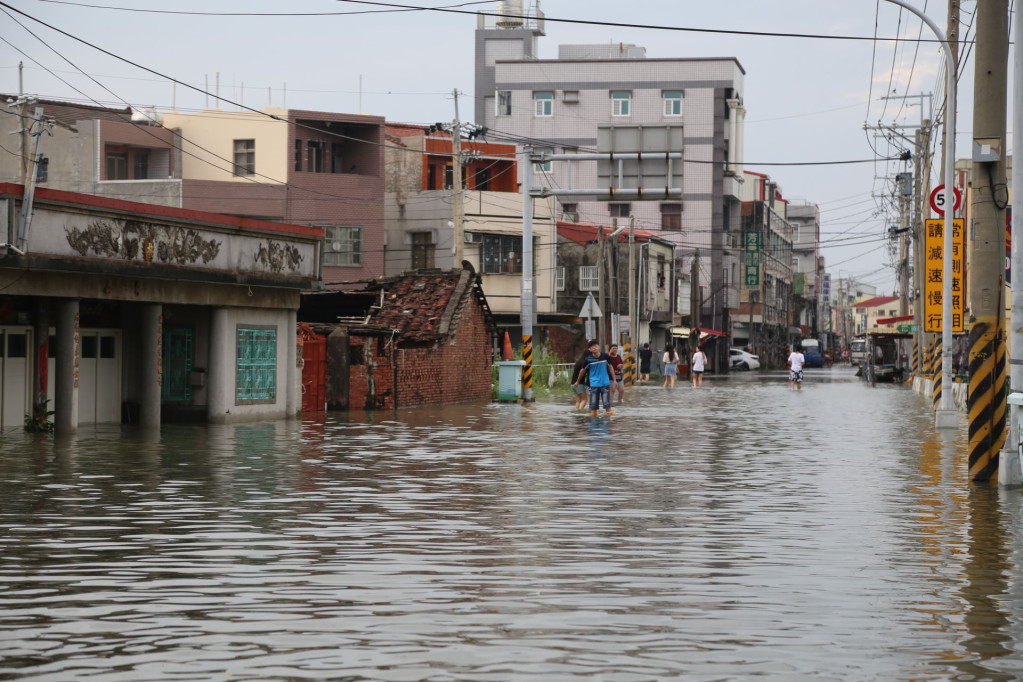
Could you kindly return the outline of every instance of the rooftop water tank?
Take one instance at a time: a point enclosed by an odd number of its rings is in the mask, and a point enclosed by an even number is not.
[[[497,4],[497,13],[500,15],[496,23],[498,27],[505,28],[521,28],[523,25],[523,9],[521,0],[499,0]]]

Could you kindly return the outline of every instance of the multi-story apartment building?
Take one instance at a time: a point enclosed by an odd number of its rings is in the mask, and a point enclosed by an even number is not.
[[[755,242],[760,246],[745,263],[747,267],[754,266],[756,284],[747,284],[748,280],[743,275],[740,293],[744,305],[732,311],[733,339],[746,338],[746,344],[755,346],[757,354],[766,356],[769,362],[781,362],[786,348],[802,331],[794,325],[793,292],[794,257],[793,246],[793,228],[787,217],[788,206],[779,186],[764,174],[747,171],[742,208],[742,231],[747,243],[750,235],[757,235]]]
[[[502,328],[514,330],[520,326],[521,299],[523,198],[517,183],[516,145],[467,140],[462,142],[461,236],[456,235],[453,143],[449,133],[435,133],[427,136],[420,126],[388,124],[387,170],[385,204],[387,248],[385,269],[389,275],[432,268],[449,269],[462,266],[456,259],[457,249],[482,277],[482,287],[495,320]],[[533,200],[533,267],[535,283],[537,322],[542,326],[565,321],[572,316],[557,316],[554,274],[556,250],[552,198]]]
[[[542,17],[523,19],[508,13],[491,26],[480,16],[476,39],[476,119],[500,136],[509,137],[536,149],[565,153],[597,150],[598,126],[611,125],[681,127],[684,135],[682,201],[605,202],[583,199],[562,202],[559,217],[594,223],[634,217],[638,228],[652,230],[675,244],[676,272],[688,272],[699,248],[700,280],[708,286],[702,301],[702,326],[726,329],[728,311],[738,305],[738,293],[730,276],[735,257],[730,250],[740,221],[742,175],[744,70],[736,58],[646,58],[646,49],[633,45],[562,45],[557,59],[538,59],[538,41],[546,34]],[[598,186],[597,161],[554,163],[536,169],[534,183],[561,188],[592,188]]]
[[[384,137],[382,117],[271,108],[262,113],[212,110],[195,113],[164,113],[88,106],[50,100],[38,100],[44,116],[55,121],[52,137],[43,138],[41,150],[49,159],[46,187],[208,212],[325,228],[323,277],[327,283],[360,280],[383,275],[383,231]],[[0,178],[20,182],[20,155],[0,154]]]
[[[819,254],[820,232],[820,212],[817,205],[808,202],[803,204],[788,203],[787,216],[792,228],[793,269],[794,315],[797,323],[803,330],[804,336],[818,337],[823,329],[823,321],[827,316],[820,297],[824,260]]]

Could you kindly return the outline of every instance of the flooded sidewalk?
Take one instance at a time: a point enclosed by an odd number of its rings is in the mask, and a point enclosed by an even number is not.
[[[121,428],[87,430],[68,440],[5,432],[0,443],[0,680],[475,680],[830,679],[1018,679],[1022,674],[1020,492],[968,483],[964,431],[945,441],[933,428],[929,402],[904,387],[864,386],[847,366],[807,373],[803,392],[790,391],[784,373],[709,377],[702,388],[633,387],[613,418],[594,419],[572,407],[572,396],[544,397],[534,406],[492,404],[330,417],[322,421],[165,428],[154,438]]]

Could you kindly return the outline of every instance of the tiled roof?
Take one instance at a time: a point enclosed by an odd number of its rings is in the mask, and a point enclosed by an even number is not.
[[[590,224],[562,221],[557,221],[557,232],[559,236],[584,246],[597,240],[599,236],[599,226]],[[640,243],[652,240],[659,240],[667,243],[671,243],[654,232],[636,228],[633,232],[635,241]],[[628,231],[623,231],[616,237],[616,241],[623,243],[628,243]],[[615,228],[608,226],[604,226],[604,235],[609,235]]]
[[[856,308],[870,308],[888,304],[889,303],[899,300],[898,297],[892,296],[879,296],[856,302],[852,305]]]
[[[451,320],[444,318],[450,307],[457,307],[466,290],[463,273],[455,272],[437,272],[437,273],[405,275],[383,286],[384,296],[380,309],[371,313],[371,323],[376,326],[385,326],[398,331],[403,340],[432,341],[445,335]]]

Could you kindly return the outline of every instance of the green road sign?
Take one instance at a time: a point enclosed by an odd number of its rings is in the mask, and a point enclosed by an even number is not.
[[[913,333],[918,331],[918,325],[914,324],[899,324],[896,328],[899,333]]]

